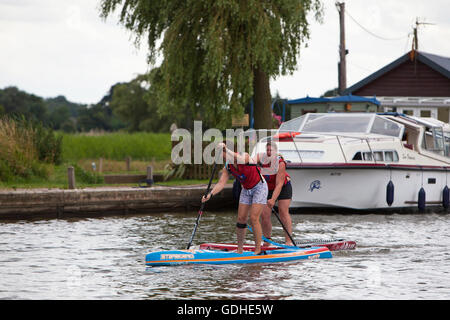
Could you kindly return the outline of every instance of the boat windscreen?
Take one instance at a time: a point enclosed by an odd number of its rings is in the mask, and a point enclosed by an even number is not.
[[[321,117],[318,117],[305,123],[302,129],[302,132],[342,132],[351,133],[355,132],[366,133],[368,132],[368,128],[371,122],[372,116],[370,115],[356,115],[328,114]]]
[[[377,116],[374,120],[373,124],[370,131],[372,133],[386,135],[392,136],[401,138],[399,137],[402,132],[403,125],[400,124],[390,120],[382,118]]]
[[[306,115],[299,117],[282,123],[279,129],[279,132],[299,132],[300,129],[306,117]]]
[[[314,133],[371,133],[396,137],[400,138],[403,132],[404,127],[405,126],[397,122],[372,113],[314,113],[310,113],[283,123],[277,132],[291,132]]]

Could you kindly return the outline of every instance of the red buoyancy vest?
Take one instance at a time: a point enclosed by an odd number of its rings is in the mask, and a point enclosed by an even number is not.
[[[272,191],[273,190],[274,190],[276,186],[276,182],[277,172],[276,174],[270,175],[264,175],[264,177],[266,181],[268,186],[268,190]],[[289,174],[286,171],[285,177],[284,184],[285,186],[288,181],[288,177],[290,178]],[[286,163],[282,156],[278,156],[278,160],[279,164],[282,162],[284,162],[286,166]],[[270,167],[270,163],[266,164],[263,164],[262,167]]]
[[[226,169],[241,183],[243,188],[247,189],[251,189],[257,185],[262,179],[259,172],[257,167],[254,165],[237,164],[238,169],[235,168],[234,165],[226,163]]]

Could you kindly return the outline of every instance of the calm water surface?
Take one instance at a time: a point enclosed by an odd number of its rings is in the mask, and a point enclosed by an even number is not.
[[[295,239],[343,237],[357,241],[357,250],[335,252],[332,259],[271,264],[210,266],[189,266],[145,268],[145,254],[150,251],[185,248],[193,229],[197,213],[186,214],[158,214],[105,218],[0,222],[0,299],[7,299],[450,299],[450,214],[391,214],[339,215],[292,214]],[[206,213],[202,218],[194,240],[195,245],[205,242],[235,242],[235,212]],[[274,240],[282,241],[282,229],[274,218]]]

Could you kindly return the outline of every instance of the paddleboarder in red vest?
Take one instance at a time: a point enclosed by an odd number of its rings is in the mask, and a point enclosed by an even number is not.
[[[271,216],[272,210],[277,200],[280,219],[290,234],[292,234],[292,222],[289,212],[289,208],[292,198],[292,188],[289,175],[286,171],[286,163],[282,156],[278,152],[277,144],[273,142],[268,142],[266,145],[266,153],[257,154],[256,160],[263,167],[261,170],[264,177],[267,183],[269,192],[268,191],[267,205],[264,209],[261,218],[262,228],[264,237],[270,239],[272,230]],[[293,245],[293,244],[289,236],[285,231],[285,237],[286,245]],[[265,245],[269,245],[267,242]]]
[[[237,253],[242,253],[245,238],[248,216],[250,219],[253,230],[255,243],[255,254],[261,254],[262,230],[260,222],[260,217],[266,205],[268,191],[267,184],[260,173],[258,168],[251,157],[247,153],[239,154],[227,149],[225,143],[219,143],[218,148],[223,151],[223,157],[226,162],[220,178],[218,182],[207,196],[202,196],[202,202],[207,201],[222,190],[229,179],[230,175],[235,177],[242,185],[242,190],[240,195],[236,228],[238,247]]]

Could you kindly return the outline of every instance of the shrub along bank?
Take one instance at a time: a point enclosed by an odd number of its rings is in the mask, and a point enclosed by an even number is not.
[[[22,118],[16,118],[2,117],[0,120],[0,181],[9,181],[17,179],[32,179],[33,177],[46,178],[49,176],[52,166],[61,163],[61,148],[62,138],[57,136],[52,129],[43,127],[40,123]]]

